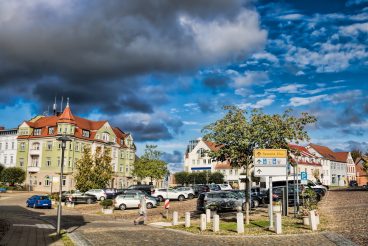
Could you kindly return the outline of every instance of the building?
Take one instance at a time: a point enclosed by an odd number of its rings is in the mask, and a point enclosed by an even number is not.
[[[217,171],[223,173],[224,177],[224,180],[230,184],[236,184],[237,187],[241,186],[239,176],[242,171],[237,168],[232,168],[228,161],[221,162],[214,159],[209,156],[210,151],[218,151],[218,146],[214,143],[209,141],[205,141],[200,138],[199,139],[190,141],[185,153],[184,158],[184,171],[189,172],[197,172],[206,171],[215,172]]]
[[[335,152],[325,146],[316,145],[311,143],[306,147],[308,151],[320,158],[325,159],[322,162],[322,166],[323,172],[321,176],[323,184],[327,185],[336,186],[343,186],[348,185],[347,174],[347,169],[348,165],[347,161],[351,158],[350,152]]]
[[[297,164],[297,175],[300,175],[301,172],[306,172],[307,174],[307,178],[310,180],[315,181],[320,180],[323,184],[322,177],[323,170],[322,165],[322,158],[320,158],[308,151],[309,150],[305,147],[293,144],[289,144],[289,146],[292,151],[293,152],[298,154],[291,154],[294,163]],[[294,170],[292,167],[290,170],[290,175],[293,176],[294,174]]]
[[[50,192],[55,192],[59,190],[58,180],[60,175],[61,157],[61,143],[57,140],[63,133],[72,139],[67,143],[67,147],[65,151],[64,162],[63,190],[70,190],[75,188],[75,182],[73,177],[76,162],[82,157],[84,147],[90,147],[93,153],[97,147],[107,148],[111,148],[112,161],[111,163],[114,173],[110,186],[118,188],[126,187],[133,183],[132,168],[134,162],[136,149],[131,134],[127,134],[118,128],[112,126],[106,121],[93,121],[73,115],[68,103],[64,110],[61,114],[50,116],[37,116],[28,121],[24,121],[18,128],[16,165],[24,169],[27,173],[26,184],[31,190]]]
[[[0,164],[7,168],[8,167],[14,167],[16,164],[17,144],[17,129],[5,129],[4,127],[0,127]]]
[[[368,173],[364,170],[363,165],[367,165],[368,161],[368,157],[367,156],[363,156],[358,158],[357,158],[355,163],[356,167],[356,180],[358,184],[358,186],[368,185]]]

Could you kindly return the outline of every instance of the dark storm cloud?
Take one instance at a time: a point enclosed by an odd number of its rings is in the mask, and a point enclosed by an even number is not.
[[[163,160],[168,163],[182,163],[183,161],[183,156],[182,152],[175,150],[174,149],[173,153],[169,153],[165,152],[162,154],[162,160]]]
[[[368,152],[368,142],[362,142],[352,141],[348,141],[344,143],[347,145],[347,150],[350,151],[357,149],[361,150],[362,151],[364,152],[362,153]]]
[[[230,81],[228,77],[219,75],[220,76],[212,76],[206,77],[203,81],[204,85],[208,87],[216,90],[227,86],[228,85]]]
[[[146,141],[169,140],[173,138],[173,136],[170,132],[168,127],[164,124],[159,122],[150,122],[147,124],[145,124],[139,121],[126,121],[124,122],[115,122],[115,125],[119,126],[119,128],[124,129],[124,131],[132,133],[133,135],[134,140],[139,142]]]
[[[215,112],[215,106],[212,101],[208,100],[199,100],[197,103],[202,113],[211,113]]]

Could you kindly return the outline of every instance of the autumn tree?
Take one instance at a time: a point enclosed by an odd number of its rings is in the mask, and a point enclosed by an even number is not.
[[[105,148],[97,147],[94,154],[92,154],[91,148],[85,147],[83,151],[83,155],[81,159],[77,161],[76,166],[76,175],[75,173],[76,188],[83,192],[84,192],[90,189],[98,189],[105,188],[112,179],[113,172],[111,164],[111,152],[110,148]]]
[[[167,163],[161,160],[160,159],[162,153],[156,149],[158,145],[146,145],[145,153],[139,158],[138,157],[134,163],[133,175],[139,178],[139,179],[150,178],[151,182],[154,180],[158,180],[163,178],[167,173],[168,171],[167,167]]]
[[[289,149],[288,143],[293,142],[305,141],[309,139],[305,126],[316,121],[316,118],[306,113],[302,113],[300,117],[293,116],[291,110],[287,110],[281,115],[277,114],[269,115],[265,114],[260,110],[253,110],[250,114],[246,111],[235,106],[225,106],[224,108],[227,112],[224,117],[209,125],[204,127],[202,131],[205,134],[203,139],[209,140],[217,144],[218,150],[210,153],[211,157],[215,158],[219,161],[223,161],[228,160],[232,166],[236,168],[243,167],[246,171],[246,188],[247,192],[246,201],[246,224],[249,224],[249,220],[251,177],[251,173],[253,165],[253,150],[258,148],[267,149]]]

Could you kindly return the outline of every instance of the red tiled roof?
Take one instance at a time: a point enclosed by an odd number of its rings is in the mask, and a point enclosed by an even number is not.
[[[324,157],[326,159],[334,161],[338,161],[337,160],[334,154],[335,154],[332,150],[325,146],[322,146],[314,144],[313,145],[312,143],[308,145],[311,147]]]
[[[349,153],[350,152],[334,152],[334,155],[337,160],[341,162],[347,162],[348,157]]]
[[[364,157],[357,158],[356,163],[355,161],[356,167],[355,166],[356,170],[356,173],[360,175],[358,176],[368,176],[368,174],[364,169],[362,163],[363,162],[368,162],[368,157],[366,156],[362,156]]]
[[[293,144],[288,144],[290,148],[290,149],[295,150],[296,150],[303,156],[312,157],[316,157],[313,154],[308,151],[308,149],[302,146],[297,145]]]
[[[210,141],[203,141],[210,149],[210,150],[215,152],[219,150],[220,149],[220,145],[217,145],[217,144]]]
[[[70,109],[69,105],[67,105],[63,112],[59,117],[58,122],[60,123],[64,123],[75,124],[75,120],[73,115]]]

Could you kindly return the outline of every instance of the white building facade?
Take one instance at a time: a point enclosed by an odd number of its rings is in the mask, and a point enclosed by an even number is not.
[[[8,129],[0,128],[0,164],[7,168],[10,167],[15,167],[16,163],[17,145],[17,134],[18,130],[16,129]]]

